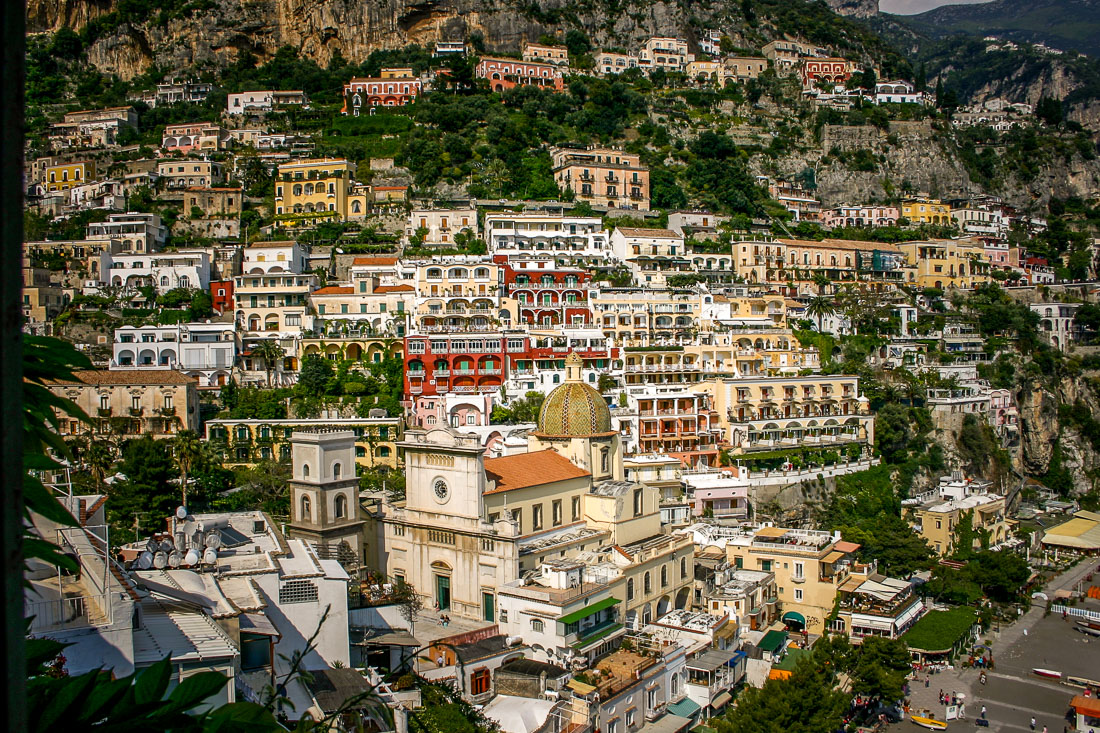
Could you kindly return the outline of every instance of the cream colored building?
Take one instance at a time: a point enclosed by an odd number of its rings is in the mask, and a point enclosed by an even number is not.
[[[568,66],[569,61],[568,50],[565,46],[536,44],[538,43],[527,43],[523,45],[522,55],[522,59],[528,62],[547,63],[563,66]]]
[[[456,235],[460,233],[476,238],[479,234],[477,209],[421,209],[411,211],[405,231],[404,241],[407,245],[414,236],[423,236],[420,246],[449,248],[454,246]]]
[[[731,451],[736,454],[796,447],[841,449],[854,444],[866,453],[874,444],[874,417],[869,408],[867,399],[860,393],[858,376],[822,375],[798,376],[790,375],[773,377],[717,377],[695,386],[692,390],[708,392]]]
[[[262,274],[241,275],[234,278],[234,294],[236,321],[245,336],[265,336],[291,337],[313,329],[314,315],[309,309],[309,295],[316,287],[316,275],[272,271]]]
[[[316,314],[316,320],[321,333],[335,335],[389,335],[403,337],[407,330],[409,317],[415,306],[416,299],[414,287],[408,284],[392,285],[382,285],[376,277],[355,277],[349,285],[329,285],[313,291],[308,298]]]
[[[158,370],[110,371],[78,371],[74,373],[75,381],[53,382],[49,387],[54,394],[71,400],[92,418],[91,425],[62,415],[58,431],[64,436],[88,434],[119,434],[137,437],[147,433],[159,438],[168,438],[183,430],[197,430],[199,425],[199,399],[196,380],[174,369]]]
[[[479,438],[447,428],[408,431],[400,446],[405,454],[407,497],[404,502],[384,502],[379,514],[378,563],[389,576],[407,579],[435,606],[462,616],[495,622],[496,590],[523,574],[562,558],[577,558],[604,576],[613,596],[623,603],[624,620],[635,625],[674,605],[682,609],[690,603],[689,587],[693,581],[693,546],[690,537],[662,534],[659,509],[660,490],[624,480],[622,446],[603,397],[581,380],[582,360],[574,353],[566,360],[567,378],[544,401],[536,430],[529,435],[528,452],[487,460]]]
[[[828,239],[821,241],[756,237],[733,243],[734,271],[748,283],[774,284],[778,285],[795,284],[801,293],[817,293],[822,287],[814,280],[819,274],[829,281],[824,290],[833,291],[841,284],[861,282],[868,283],[875,287],[891,283],[900,284],[907,280],[908,273],[903,252],[897,245],[869,242]]]
[[[605,206],[609,208],[639,209],[648,210],[650,201],[649,168],[642,163],[639,154],[625,152],[621,150],[594,146],[586,148],[554,148],[550,150],[555,181],[562,190],[572,191],[578,201],[586,201],[595,206]]]
[[[456,256],[416,263],[416,291],[418,297],[414,323],[421,332],[456,330],[484,330],[497,321],[507,324],[515,322],[517,307],[514,300],[503,296],[503,267],[488,258]]]

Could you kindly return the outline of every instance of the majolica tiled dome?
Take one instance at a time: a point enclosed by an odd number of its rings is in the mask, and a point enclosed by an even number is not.
[[[596,389],[584,383],[581,374],[582,360],[575,352],[566,359],[566,381],[551,391],[543,402],[538,419],[537,432],[549,436],[584,437],[612,432],[610,411],[604,399]]]

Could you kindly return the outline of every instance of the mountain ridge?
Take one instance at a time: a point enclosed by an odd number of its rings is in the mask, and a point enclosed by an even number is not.
[[[956,34],[981,37],[992,36],[1020,43],[1040,43],[1062,51],[1076,51],[1093,56],[1100,56],[1100,0],[994,0],[988,3],[957,5],[946,5],[920,14],[904,16],[882,13],[900,23],[935,38],[941,38]]]

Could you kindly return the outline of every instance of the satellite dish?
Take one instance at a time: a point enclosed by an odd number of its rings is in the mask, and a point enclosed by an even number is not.
[[[174,549],[174,542],[170,539],[163,539],[160,544],[160,551],[166,554],[170,552]]]
[[[212,530],[207,533],[205,540],[206,547],[216,550],[222,546],[222,539],[219,532],[216,530]]]
[[[137,561],[138,568],[142,570],[148,570],[153,566],[154,554],[146,549],[138,558]]]
[[[215,550],[211,548],[207,548],[203,555],[203,562],[207,564],[215,564],[217,560],[217,554]]]
[[[199,554],[196,549],[189,549],[185,555],[183,560],[183,564],[190,566],[198,564],[200,559]]]
[[[153,562],[153,566],[158,569],[163,569],[166,567],[168,559],[167,554],[163,552],[158,552],[154,555]]]
[[[169,554],[167,559],[168,565],[173,568],[177,568],[180,566],[182,558],[179,552],[174,551]]]
[[[183,506],[179,506],[176,511],[176,517],[180,520],[184,520],[187,516],[187,509]]]

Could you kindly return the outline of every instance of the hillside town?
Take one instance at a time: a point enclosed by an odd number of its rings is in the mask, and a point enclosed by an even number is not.
[[[785,83],[815,115],[885,114],[889,136],[944,113],[946,95],[795,36],[745,50],[709,28],[692,37],[653,37],[634,47],[576,50],[554,38],[524,43],[520,54],[479,52],[471,41],[436,42],[425,66],[384,65],[328,91],[226,88],[208,74],[169,76],[130,93],[126,105],[58,112],[26,148],[22,310],[29,379],[43,386],[49,461],[31,472],[75,521],[32,507],[34,536],[57,545],[72,567],[32,557],[25,571],[28,636],[63,643],[52,659],[59,677],[106,670],[119,679],[169,660],[172,687],[213,670],[228,679],[203,704],[255,703],[285,727],[316,722],[318,731],[450,731],[449,714],[477,733],[727,733],[756,730],[768,700],[808,698],[819,721],[782,730],[893,730],[912,721],[935,730],[991,721],[993,730],[1100,729],[1100,675],[1091,646],[1100,634],[1100,538],[1093,383],[1100,364],[1100,234],[1066,228],[1081,200],[1031,207],[974,188],[966,195],[917,186],[842,200],[819,193],[815,169],[744,173],[753,208],[686,195],[637,141],[654,110],[624,134],[573,140],[546,131],[526,185],[490,150],[453,150],[442,131],[428,160],[413,160],[413,111],[477,88],[488,106],[548,105],[591,80],[658,82],[689,93]],[[951,108],[944,127],[1016,133],[1037,124],[1035,105],[997,100]],[[745,143],[717,128],[687,143],[695,156]],[[858,167],[861,153],[838,145],[828,155]],[[520,135],[494,120],[489,142]],[[422,170],[434,164],[443,182],[425,186]]]

